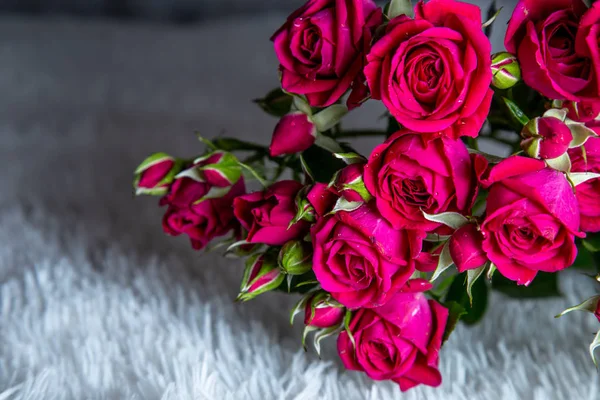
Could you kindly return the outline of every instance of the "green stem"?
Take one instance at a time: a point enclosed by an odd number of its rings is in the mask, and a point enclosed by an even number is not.
[[[345,130],[340,132],[336,135],[336,138],[343,138],[362,137],[383,136],[387,136],[385,131],[363,130]]]

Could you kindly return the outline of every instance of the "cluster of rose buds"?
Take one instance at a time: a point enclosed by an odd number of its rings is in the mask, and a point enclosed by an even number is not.
[[[420,384],[438,386],[442,380],[438,367],[440,349],[460,319],[471,324],[483,317],[488,290],[510,286],[519,293],[536,280],[556,279],[556,273],[572,266],[580,254],[600,253],[600,129],[600,61],[599,52],[600,4],[587,5],[581,0],[520,0],[507,27],[504,52],[493,54],[485,30],[494,20],[482,21],[480,7],[455,0],[419,1],[413,8],[409,0],[392,0],[383,10],[372,0],[311,0],[290,15],[272,37],[279,64],[281,86],[255,102],[266,112],[278,118],[269,147],[232,138],[202,139],[209,146],[206,155],[184,161],[159,152],[147,159],[135,170],[135,193],[161,196],[160,205],[168,206],[162,225],[169,235],[187,235],[195,249],[202,249],[219,236],[227,254],[247,259],[237,300],[245,302],[270,291],[302,294],[290,317],[304,312],[303,346],[310,333],[317,353],[322,339],[336,335],[339,356],[347,369],[361,371],[374,380],[393,380],[403,391]],[[368,101],[381,101],[387,110],[387,131],[345,131],[339,123],[349,111]],[[360,134],[385,137],[366,158],[343,140]],[[503,158],[478,151],[478,138],[482,137],[511,147],[513,155]],[[600,319],[600,295],[568,310],[587,310]],[[600,332],[590,347],[591,356],[600,344]],[[253,182],[263,187],[246,192]]]

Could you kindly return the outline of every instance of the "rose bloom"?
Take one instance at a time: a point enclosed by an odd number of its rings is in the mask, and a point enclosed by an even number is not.
[[[524,82],[548,98],[577,101],[597,98],[599,93],[598,68],[600,68],[600,55],[598,51],[598,20],[600,16],[600,5],[596,3],[588,10],[582,0],[520,0],[515,9],[509,22],[504,44],[508,51],[517,55],[520,63]]]
[[[442,137],[427,142],[420,134],[404,130],[393,135],[383,144],[374,149],[365,168],[364,181],[368,190],[375,197],[377,206],[381,214],[385,218],[397,229],[403,228],[433,231],[442,224],[426,220],[422,213],[435,214],[449,211],[468,214],[476,193],[477,182],[467,148],[461,140]]]
[[[275,246],[282,245],[291,240],[300,238],[309,231],[308,222],[300,221],[288,228],[296,213],[295,199],[297,194],[303,187],[301,183],[291,180],[283,180],[275,183],[262,192],[256,192],[237,197],[234,201],[234,213],[240,223],[248,232],[247,241],[251,243],[262,243]]]
[[[596,178],[580,184],[576,187],[576,197],[578,202],[581,221],[581,230],[585,232],[600,232],[600,179]],[[583,147],[585,150],[585,158],[581,147],[569,150],[572,166],[572,172],[585,172],[600,173],[600,138],[589,138]]]
[[[421,1],[415,6],[415,18],[411,19],[404,15],[396,17],[387,25],[384,35],[373,46],[367,57],[368,63],[364,69],[372,97],[381,100],[401,125],[410,130],[425,134],[429,137],[443,135],[455,138],[462,136],[477,136],[489,112],[493,93],[490,87],[492,79],[490,42],[483,32],[480,8],[474,5],[452,0],[432,0],[425,3]]]
[[[579,231],[580,221],[578,205],[572,188],[563,173],[549,168],[540,160],[516,156],[512,156],[493,167],[485,181],[485,185],[490,185],[485,218],[480,230],[484,236],[483,249],[502,275],[520,284],[529,285],[539,271],[556,272],[571,266],[577,256],[577,248],[574,241],[575,237],[585,237]]]
[[[354,313],[348,327],[354,339],[355,346],[346,331],[341,332],[337,341],[339,355],[348,370],[364,371],[372,380],[392,380],[399,384],[401,390],[405,391],[417,385],[439,386],[442,380],[438,367],[438,357],[448,316],[448,310],[432,299],[428,301],[423,293],[397,293],[386,305],[371,309],[360,309]]]
[[[362,86],[360,75],[364,65],[364,54],[370,44],[373,30],[382,23],[382,10],[371,0],[309,0],[306,4],[290,15],[285,24],[270,38],[274,43],[275,51],[280,63],[281,83],[284,90],[293,93],[305,95],[311,106],[318,107],[326,107],[336,102],[353,85]]]
[[[189,237],[193,248],[197,250],[204,248],[212,239],[226,234],[231,231],[239,228],[239,224],[233,214],[233,202],[235,197],[245,193],[243,177],[235,184],[225,196],[218,198],[204,200],[197,204],[192,203],[200,199],[206,194],[203,185],[188,178],[182,178],[177,180],[179,191],[170,194],[170,203],[164,197],[161,204],[168,204],[169,206],[163,218],[163,229],[165,233],[174,236],[185,234]]]
[[[396,230],[379,214],[374,203],[368,203],[351,212],[340,211],[335,214],[319,219],[311,230],[314,251],[313,260],[313,270],[323,289],[331,294],[334,299],[348,308],[375,307],[383,304],[405,284],[415,270],[414,259],[420,252],[422,238],[412,231]]]

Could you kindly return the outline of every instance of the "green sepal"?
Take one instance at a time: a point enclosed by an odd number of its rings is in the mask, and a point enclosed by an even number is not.
[[[290,110],[292,105],[293,99],[290,95],[284,92],[280,87],[269,92],[264,98],[258,99],[253,100],[261,109],[270,115],[277,117],[282,117],[287,114]]]
[[[278,263],[281,269],[288,275],[303,275],[312,269],[312,251],[311,247],[308,243],[297,240],[286,242],[278,253]]]
[[[329,212],[328,215],[331,215],[336,213],[340,211],[344,211],[349,212],[354,211],[361,207],[364,203],[365,202],[353,202],[347,201],[344,197],[340,197],[336,202],[332,211]]]
[[[449,241],[446,241],[443,246],[438,259],[438,263],[436,268],[429,282],[433,282],[445,271],[453,265],[453,261],[450,254],[449,245]]]
[[[348,152],[344,153],[334,153],[333,156],[343,161],[348,165],[356,164],[358,163],[362,164],[367,162],[367,159],[361,155],[357,153],[353,152]]]
[[[488,266],[487,264],[472,270],[467,270],[467,294],[469,298],[469,303],[472,307],[473,303],[473,296],[472,292],[474,283],[482,276]]]
[[[347,309],[344,318],[343,325],[344,329],[348,336],[354,348],[356,348],[356,343],[352,333],[350,330],[349,326],[352,318],[352,311],[348,310]]]
[[[207,171],[213,171],[218,173],[226,180],[232,185],[238,182],[242,174],[241,166],[240,163],[234,155],[226,152],[222,152],[220,160],[217,163],[200,166],[199,170],[204,172]]]
[[[315,334],[313,338],[313,345],[318,356],[321,357],[320,350],[321,352],[320,342],[324,339],[335,335],[341,332],[343,329],[340,325],[326,328],[319,329]]]
[[[390,21],[396,17],[401,15],[405,15],[409,17],[414,17],[414,10],[410,0],[391,0],[384,8],[384,14]]]
[[[526,125],[529,121],[529,119],[516,103],[509,99],[505,97],[501,97],[506,106],[511,116],[518,122],[522,125]]]
[[[596,368],[598,368],[598,362],[595,356],[595,351],[599,346],[600,348],[600,330],[599,330],[596,335],[589,347],[590,354]]]
[[[459,213],[453,212],[446,212],[438,214],[432,215],[426,213],[425,211],[421,210],[422,213],[425,218],[430,221],[443,224],[455,230],[459,229],[470,222],[466,217]]]
[[[566,309],[557,315],[556,314],[555,318],[559,318],[570,312],[575,311],[583,311],[587,312],[594,313],[598,310],[598,306],[600,302],[600,296],[594,296],[577,305]]]

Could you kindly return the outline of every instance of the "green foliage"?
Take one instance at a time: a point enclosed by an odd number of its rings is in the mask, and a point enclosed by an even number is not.
[[[335,173],[346,166],[345,162],[335,157],[332,153],[317,146],[314,145],[302,153],[304,162],[310,170],[315,181],[325,183],[329,183]]]
[[[472,305],[467,292],[466,273],[456,275],[456,276],[446,296],[445,302],[446,306],[454,302],[461,306],[465,310],[461,318],[465,324],[472,325],[478,322],[483,316],[486,310],[488,302],[488,287],[485,279],[476,279],[471,288],[472,300]]]

